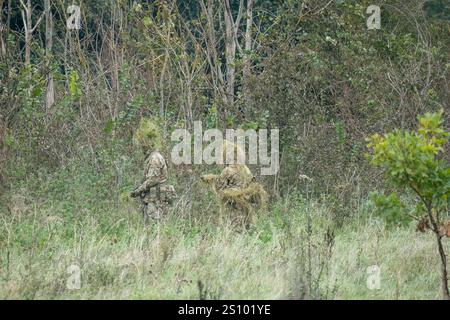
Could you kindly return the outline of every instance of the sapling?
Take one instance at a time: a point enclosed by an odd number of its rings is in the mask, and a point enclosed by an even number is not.
[[[383,136],[376,134],[368,138],[368,146],[372,151],[369,156],[372,164],[383,168],[387,179],[393,183],[401,191],[411,191],[417,200],[417,206],[410,212],[402,210],[403,214],[389,215],[390,221],[394,218],[400,220],[406,217],[418,221],[417,230],[422,231],[431,230],[434,234],[441,263],[441,283],[443,298],[450,300],[448,284],[447,259],[443,244],[443,239],[450,236],[450,222],[444,220],[449,214],[450,176],[450,164],[443,159],[444,145],[449,141],[449,134],[443,127],[443,110],[435,113],[428,113],[418,118],[419,124],[417,131],[402,130],[398,129]],[[384,199],[394,199],[399,202],[399,197],[395,194]]]

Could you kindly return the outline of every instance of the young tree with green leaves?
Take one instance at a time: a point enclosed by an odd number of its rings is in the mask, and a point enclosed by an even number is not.
[[[376,134],[368,139],[368,146],[373,152],[370,157],[372,164],[384,168],[387,179],[403,190],[407,187],[418,198],[419,203],[411,213],[405,213],[408,217],[419,221],[418,229],[429,229],[434,233],[441,261],[441,282],[443,298],[450,300],[448,284],[447,259],[443,243],[443,238],[449,235],[448,222],[442,220],[449,215],[450,175],[450,164],[441,158],[444,150],[444,144],[448,142],[450,134],[443,127],[443,111],[435,113],[427,113],[419,118],[419,126],[418,131],[396,130],[383,136]],[[385,198],[399,202],[398,196],[395,194]],[[399,220],[405,217],[396,214]],[[401,203],[400,207],[406,205]]]

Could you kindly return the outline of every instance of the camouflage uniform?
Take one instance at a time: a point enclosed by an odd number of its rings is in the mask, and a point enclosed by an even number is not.
[[[134,197],[140,196],[141,200],[141,208],[145,225],[150,217],[159,220],[164,213],[165,213],[175,197],[175,190],[173,186],[166,183],[168,175],[167,165],[163,156],[158,152],[152,152],[147,157],[145,161],[145,179],[142,184],[133,191],[131,195]]]

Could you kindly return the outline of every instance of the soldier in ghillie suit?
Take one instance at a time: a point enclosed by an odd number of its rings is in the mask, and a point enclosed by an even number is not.
[[[260,183],[256,182],[254,177],[249,168],[243,164],[227,164],[219,175],[207,174],[202,176],[202,180],[210,185],[221,202],[219,220],[222,221],[224,214],[230,217],[232,223],[236,222],[248,228],[252,224],[255,222],[255,216],[256,210],[265,210],[267,203],[267,193],[264,188]],[[227,150],[233,150],[236,160],[239,156],[239,153],[243,152],[238,145],[225,140],[223,147],[223,157],[226,158]]]
[[[168,173],[166,161],[159,151],[161,146],[161,138],[158,126],[153,122],[147,119],[141,119],[140,127],[137,130],[134,137],[137,144],[140,145],[145,156],[144,168],[144,180],[131,194],[132,197],[140,197],[142,214],[144,219],[144,224],[147,225],[149,218],[159,220],[167,211],[176,196],[174,186],[167,184]]]

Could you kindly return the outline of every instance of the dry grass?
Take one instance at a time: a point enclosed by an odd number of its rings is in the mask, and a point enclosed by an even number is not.
[[[260,215],[253,229],[243,232],[217,223],[198,223],[181,219],[174,213],[159,224],[145,230],[136,209],[128,218],[121,209],[105,214],[98,215],[88,211],[81,213],[77,219],[62,216],[55,205],[52,211],[28,207],[28,212],[19,219],[1,212],[1,249],[0,297],[4,299],[64,299],[68,298],[129,299],[199,299],[199,280],[207,299],[273,299],[296,298],[357,299],[369,298],[390,299],[422,299],[439,298],[439,269],[432,236],[414,233],[413,228],[387,230],[370,219],[350,225],[336,233],[331,242],[324,237],[333,225],[328,208],[312,202],[307,204],[300,200],[291,199],[275,206],[269,213]],[[381,271],[381,288],[373,291],[367,288],[367,267],[378,264]],[[71,265],[79,265],[81,272],[81,289],[72,291],[65,286],[70,276],[67,268]],[[308,215],[313,223],[309,231],[307,220]],[[308,255],[307,247],[313,248]],[[293,207],[294,201],[300,201]]]

